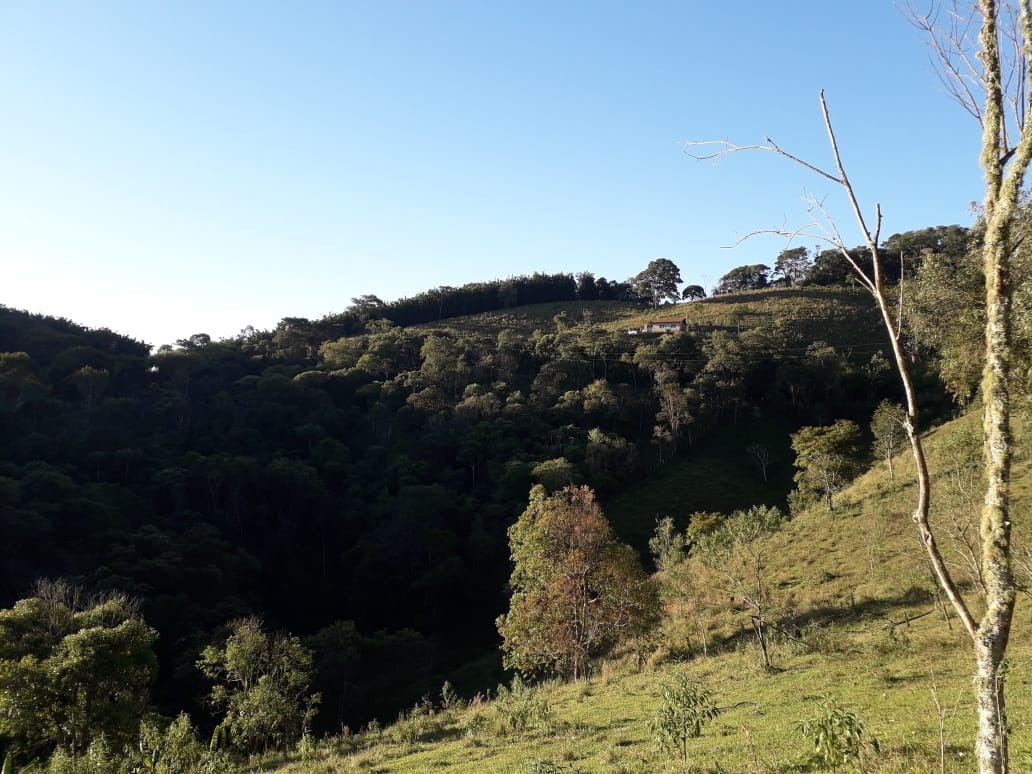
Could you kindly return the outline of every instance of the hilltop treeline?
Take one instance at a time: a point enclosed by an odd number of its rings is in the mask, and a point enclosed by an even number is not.
[[[448,318],[473,315],[527,305],[578,300],[639,300],[630,283],[610,281],[603,277],[596,278],[589,271],[575,275],[567,273],[548,274],[540,273],[484,282],[469,283],[459,287],[441,286],[419,294],[386,303],[374,295],[365,295],[354,299],[351,307],[343,313],[328,315],[318,322],[319,327],[339,335],[354,335],[364,332],[370,320],[384,320],[401,327],[430,323]]]

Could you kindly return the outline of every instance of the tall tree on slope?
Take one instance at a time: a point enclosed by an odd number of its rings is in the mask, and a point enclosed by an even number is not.
[[[902,332],[885,292],[880,247],[881,209],[876,204],[873,228],[869,227],[841,158],[823,90],[819,99],[836,166],[830,172],[786,151],[768,137],[762,145],[738,146],[725,141],[689,143],[689,147],[716,146],[716,152],[694,157],[709,158],[744,150],[762,150],[775,153],[842,187],[871,254],[871,271],[866,271],[849,252],[821,200],[810,199],[810,206],[823,221],[790,233],[780,228],[757,232],[816,238],[834,247],[846,259],[858,280],[872,295],[881,313],[906,396],[906,432],[916,464],[919,490],[914,517],[935,575],[972,639],[975,658],[978,720],[976,751],[980,774],[1004,774],[1008,765],[1004,659],[1009,639],[1016,592],[1012,568],[1009,487],[1012,454],[1010,422],[1012,255],[1016,247],[1011,231],[1032,153],[1032,101],[1032,0],[977,0],[969,5],[952,1],[940,21],[938,5],[928,15],[909,11],[909,19],[928,35],[939,64],[939,73],[954,99],[979,122],[982,132],[981,162],[987,179],[982,214],[985,232],[982,248],[986,291],[986,322],[982,381],[985,499],[980,521],[981,550],[986,583],[981,615],[976,617],[947,568],[929,522],[930,483],[917,423],[917,398],[901,343]],[[967,33],[978,28],[977,44]]]

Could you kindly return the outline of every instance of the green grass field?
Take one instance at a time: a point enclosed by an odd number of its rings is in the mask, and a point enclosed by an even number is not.
[[[598,665],[590,680],[537,686],[535,698],[548,704],[548,714],[520,731],[504,730],[506,716],[493,702],[474,700],[471,706],[419,714],[381,730],[324,740],[301,759],[266,759],[260,768],[288,772],[435,772],[520,774],[558,772],[617,774],[656,772],[800,772],[821,770],[800,727],[828,697],[859,715],[868,740],[861,767],[866,772],[971,772],[975,717],[970,644],[957,621],[937,600],[927,562],[910,517],[913,489],[911,464],[902,456],[896,460],[896,481],[891,481],[882,462],[839,495],[834,513],[817,506],[795,517],[768,540],[766,570],[782,609],[801,625],[798,635],[775,635],[772,650],[775,671],[764,671],[744,617],[728,610],[709,615],[710,655],[688,658],[677,644],[681,620],[671,610],[662,639],[630,646]],[[659,685],[683,668],[710,689],[722,711],[689,745],[688,768],[655,748],[647,724],[659,707]],[[1020,595],[1009,653],[1008,696],[1012,771],[1032,773],[1032,623],[1028,596]],[[978,415],[970,414],[931,433],[927,444],[941,495],[932,516],[941,529],[949,526],[961,497],[948,488],[958,443],[978,427]],[[1018,422],[1013,509],[1019,553],[1029,544],[1032,464],[1023,444],[1027,426]],[[642,520],[650,524],[663,500],[644,501],[641,491],[611,507],[629,519],[636,497]],[[944,550],[956,573],[964,573],[960,543],[943,537]]]

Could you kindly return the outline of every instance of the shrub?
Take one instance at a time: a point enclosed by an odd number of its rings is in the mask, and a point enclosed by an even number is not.
[[[137,747],[133,752],[134,762],[147,771],[152,771],[158,774],[175,774],[179,772],[194,770],[203,758],[205,750],[199,740],[187,714],[182,712],[176,719],[163,728],[159,719],[148,718],[141,722]]]
[[[551,712],[547,703],[535,690],[525,684],[517,675],[512,681],[510,688],[499,684],[497,691],[497,698],[494,704],[500,728],[503,733],[522,733],[533,726],[546,723],[549,719]]]
[[[441,709],[445,711],[449,711],[458,707],[460,703],[460,699],[449,681],[445,681],[441,689]]]
[[[318,755],[316,741],[307,729],[298,741],[296,747],[296,753],[300,760],[305,763],[309,763],[315,761]]]
[[[812,742],[817,759],[824,766],[833,769],[849,762],[862,763],[862,750],[864,742],[865,727],[857,714],[838,705],[833,700],[827,699],[821,703],[817,715],[801,723],[800,728],[803,735]]]
[[[268,633],[259,619],[249,618],[231,622],[229,637],[221,644],[206,647],[197,663],[198,668],[216,683],[210,693],[212,704],[225,708],[226,714],[222,724],[231,735],[233,742],[251,751],[277,746],[284,749],[303,735],[321,698],[309,691],[312,668],[312,652],[296,637],[281,633]]]
[[[683,669],[675,674],[673,680],[660,685],[661,703],[655,717],[649,724],[649,729],[657,746],[661,751],[678,757],[686,767],[688,760],[688,740],[701,735],[703,725],[709,720],[716,718],[720,711],[713,701],[710,693]]]

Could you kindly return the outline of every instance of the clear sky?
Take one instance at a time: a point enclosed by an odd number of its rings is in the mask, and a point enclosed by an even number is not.
[[[930,225],[971,222],[968,202],[979,197],[978,127],[946,96],[930,65],[924,41],[890,0],[813,0],[697,2],[452,1],[284,2],[138,2],[1,0],[0,16],[0,303],[117,330],[156,345],[204,331],[216,338],[233,335],[246,325],[271,329],[282,316],[317,317],[346,308],[352,296],[372,292],[387,300],[435,287],[530,273],[588,270],[611,279],[625,280],[658,256],[674,260],[686,282],[711,285],[734,265],[772,261],[785,243],[773,237],[722,250],[751,229],[806,223],[803,193],[837,196],[833,186],[769,155],[737,155],[716,165],[687,158],[681,141],[725,138],[751,144],[768,135],[788,150],[830,164],[816,94],[825,88],[850,173],[863,200],[885,210],[884,235]],[[861,243],[859,231],[842,217],[847,243]]]

